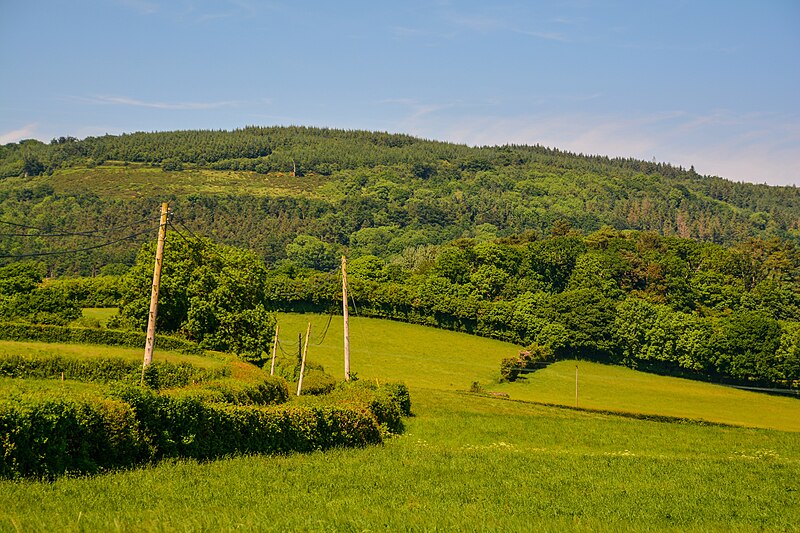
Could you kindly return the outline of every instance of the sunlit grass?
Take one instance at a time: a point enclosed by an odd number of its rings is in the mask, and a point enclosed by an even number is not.
[[[40,531],[158,530],[163,531],[210,530],[331,531],[394,530],[615,531],[796,531],[793,514],[800,485],[800,443],[794,434],[762,430],[653,422],[565,410],[453,392],[415,389],[413,393],[415,416],[408,420],[406,433],[381,447],[287,456],[240,457],[203,464],[188,461],[88,478],[60,479],[52,483],[0,483],[0,528]]]
[[[507,393],[511,398],[570,406],[575,406],[575,365],[579,365],[579,407],[671,416],[756,427],[800,431],[800,400],[738,390],[718,385],[645,373],[621,367],[587,362],[562,361],[528,375],[517,383],[498,384],[500,360],[517,354],[520,348],[512,344],[444,330],[396,322],[357,317],[351,317],[351,369],[362,379],[386,379],[402,381],[410,386],[448,390],[468,390],[475,380],[488,390]],[[335,316],[321,344],[311,343],[307,360],[324,365],[327,372],[339,378],[343,375],[343,358],[342,317]],[[312,324],[312,341],[319,341],[329,320],[329,316],[309,314],[279,314],[280,338],[287,352],[296,353],[299,332],[304,332],[309,320]]]
[[[519,348],[509,343],[438,329],[397,322],[351,316],[350,325],[351,370],[361,379],[389,379],[406,383],[410,386],[457,390],[468,390],[473,381],[488,383],[499,377],[500,360],[517,355]],[[325,315],[279,313],[280,342],[288,354],[297,353],[298,333],[304,336],[309,320],[312,325],[311,342],[308,354],[308,361],[323,365],[326,371],[338,379],[344,377],[343,346],[343,321],[341,316],[333,316],[326,335],[322,338],[330,318]]]
[[[414,416],[406,419],[406,432],[381,446],[302,455],[237,457],[206,463],[184,461],[84,478],[62,478],[52,482],[0,482],[0,531],[211,531],[224,530],[313,531],[418,530],[467,531],[798,531],[797,496],[800,492],[800,439],[791,431],[642,420],[604,412],[549,406],[529,401],[574,405],[575,361],[558,362],[515,384],[496,384],[501,359],[518,353],[514,345],[437,329],[354,317],[351,324],[352,367],[361,379],[400,380],[410,385]],[[798,400],[742,392],[708,384],[645,374],[622,368],[579,362],[579,405],[586,408],[668,415],[745,425],[780,427],[795,431]],[[280,314],[281,342],[290,354],[310,319],[313,329],[308,358],[339,378],[342,366],[342,317],[335,317],[322,340],[328,316]],[[491,391],[509,393],[510,400],[465,392],[475,380]],[[91,393],[77,384],[50,382],[46,388],[76,387],[75,392]],[[37,387],[0,379],[0,388]],[[238,369],[244,377],[253,368]]]
[[[571,406],[575,406],[576,370],[578,366],[578,406],[593,409],[605,409],[699,419],[707,421],[800,432],[800,399],[774,396],[690,380],[653,375],[622,367],[581,361],[561,361],[539,370],[514,383],[506,383],[490,386],[491,390],[507,393],[511,398]]]
[[[116,308],[82,308],[82,319],[95,320],[103,327],[105,327],[110,319],[118,314],[119,310]]]
[[[43,184],[52,185],[56,193],[71,194],[91,192],[105,198],[163,197],[169,195],[183,196],[190,194],[222,195],[237,194],[260,196],[315,196],[318,189],[328,180],[323,176],[313,174],[295,178],[288,173],[276,173],[262,174],[246,171],[222,171],[206,169],[189,169],[178,172],[164,172],[161,168],[132,163],[127,165],[117,164],[107,164],[93,168],[68,168],[56,170],[52,176],[43,175],[23,181],[19,178],[9,178],[0,185],[0,190],[22,185],[30,187]]]
[[[0,357],[15,355],[26,357],[48,357],[56,355],[66,357],[93,358],[119,358],[129,360],[143,360],[144,348],[132,348],[111,346],[62,343],[53,343],[18,341],[8,341],[0,340]],[[197,367],[210,369],[224,367],[233,357],[222,354],[211,352],[206,355],[195,355],[155,349],[152,361],[178,364],[183,362],[191,364]]]

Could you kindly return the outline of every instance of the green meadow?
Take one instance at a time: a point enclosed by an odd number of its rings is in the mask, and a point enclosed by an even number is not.
[[[514,383],[498,383],[501,359],[516,355],[521,348],[504,342],[409,324],[351,316],[350,336],[351,352],[351,368],[360,378],[399,380],[410,386],[445,390],[469,390],[475,381],[488,391],[507,394],[511,399],[575,407],[575,368],[578,367],[578,408],[678,417],[718,423],[800,432],[800,399],[773,396],[690,380],[649,374],[622,367],[582,361],[561,361],[527,375]],[[309,320],[313,327],[307,360],[323,365],[326,371],[337,377],[343,373],[343,326],[341,316],[334,317],[323,339],[329,317],[320,315],[279,314],[280,339],[286,353],[296,353],[299,332],[304,333]]]
[[[800,531],[800,428],[800,400],[755,394],[702,383],[638,373],[632,370],[579,362],[579,409],[574,409],[575,361],[558,362],[514,384],[498,384],[500,359],[517,354],[518,346],[431,328],[355,317],[351,321],[352,368],[361,380],[402,380],[411,387],[413,416],[405,420],[406,432],[381,446],[286,456],[239,456],[211,462],[179,461],[95,476],[42,481],[0,482],[0,531],[430,531]],[[279,314],[280,342],[290,358],[296,356],[298,336],[313,322],[308,359],[338,377],[343,371],[341,317],[334,317],[324,337],[328,316]],[[612,411],[680,417],[670,422],[617,415]],[[509,398],[467,392],[475,381],[489,392],[507,394]],[[12,386],[0,381],[3,392]]]
[[[178,172],[170,172],[141,163],[119,164],[110,163],[96,168],[76,167],[56,170],[51,177],[44,175],[31,178],[7,178],[0,189],[12,189],[19,186],[34,187],[38,185],[51,185],[58,194],[84,194],[90,192],[106,198],[127,199],[141,197],[165,197],[169,195],[183,196],[191,194],[212,195],[244,194],[256,196],[313,196],[326,181],[324,177],[314,174],[297,179],[286,173],[259,174],[247,171],[224,171],[205,169],[189,169]]]

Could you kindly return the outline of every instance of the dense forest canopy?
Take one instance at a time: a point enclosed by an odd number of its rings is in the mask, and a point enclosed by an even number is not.
[[[755,237],[800,240],[800,189],[736,183],[662,163],[574,154],[540,146],[471,147],[387,133],[296,127],[249,127],[232,131],[184,131],[54,139],[48,144],[30,140],[0,146],[0,220],[30,227],[0,227],[0,262],[35,253],[83,250],[68,256],[43,256],[50,274],[91,274],[132,264],[139,245],[152,237],[137,222],[157,216],[159,202],[169,199],[176,218],[189,228],[222,243],[252,249],[270,264],[285,259],[291,244],[316,239],[338,251],[389,259],[423,246],[444,244],[458,238],[494,239],[529,233],[547,235],[556,224],[565,223],[587,234],[603,227],[642,230],[729,245]],[[78,233],[88,230],[106,229],[103,234],[46,236],[53,233]]]

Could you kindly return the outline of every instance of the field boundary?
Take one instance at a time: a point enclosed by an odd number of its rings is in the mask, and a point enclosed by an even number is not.
[[[784,431],[792,433],[793,431],[773,429],[744,425],[710,421],[704,419],[633,412],[617,410],[570,406],[563,404],[516,399],[483,392],[453,391],[460,395],[477,396],[498,400],[513,402],[587,413],[598,414],[664,423],[685,424],[691,424],[703,426],[757,429],[763,429],[773,431]]]

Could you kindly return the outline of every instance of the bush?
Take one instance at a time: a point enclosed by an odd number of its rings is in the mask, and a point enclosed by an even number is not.
[[[284,453],[292,451],[309,451],[325,449],[336,446],[358,446],[381,442],[380,431],[373,418],[355,410],[339,407],[264,407],[225,405],[204,403],[195,397],[177,398],[158,394],[140,387],[125,387],[116,391],[115,395],[132,406],[143,433],[155,451],[155,457],[185,457],[205,459],[236,453]]]
[[[341,382],[336,389],[328,395],[318,397],[313,400],[305,399],[318,403],[344,405],[370,414],[374,419],[385,435],[400,434],[404,429],[402,417],[411,415],[411,407],[410,396],[407,388],[404,384],[394,383],[379,385],[364,381]]]
[[[66,473],[94,473],[109,468],[125,466],[145,461],[152,455],[152,451],[139,431],[133,411],[129,405],[120,401],[102,400],[91,402],[81,402],[62,399],[53,399],[33,401],[12,398],[0,402],[0,477],[8,478],[25,477],[50,478]]]
[[[302,394],[317,395],[326,394],[332,391],[336,386],[337,382],[335,378],[320,370],[309,369],[303,379]]]
[[[239,381],[209,381],[196,387],[179,389],[167,393],[174,397],[185,397],[192,396],[207,402],[227,403],[238,405],[265,405],[280,404],[286,402],[289,397],[288,385],[284,379],[279,377],[269,376],[260,383],[254,384],[245,384]]]
[[[520,373],[528,373],[537,370],[542,364],[554,361],[555,357],[553,351],[550,347],[541,345],[534,343],[525,350],[521,351],[518,357],[508,358],[504,358],[501,362],[501,380],[513,382],[519,377]]]

